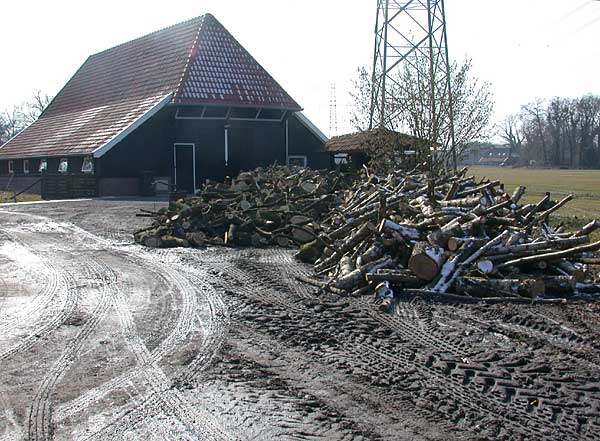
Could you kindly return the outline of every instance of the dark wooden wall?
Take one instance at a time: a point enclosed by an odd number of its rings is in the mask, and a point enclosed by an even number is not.
[[[307,165],[312,168],[317,169],[328,169],[331,167],[332,155],[324,150],[324,143],[295,117],[289,118],[289,155],[294,156],[298,155],[307,156]]]
[[[25,174],[23,171],[23,167],[24,159],[17,159],[13,160],[13,169],[15,173],[15,176],[38,176],[42,175],[38,172],[41,160],[45,158],[28,158],[29,162],[29,173]],[[84,174],[81,170],[83,164],[84,156],[65,156],[69,162],[68,174]],[[58,168],[61,157],[49,157],[47,158],[48,165],[46,173],[50,174],[54,174],[58,173]],[[8,175],[8,160],[0,160],[0,175]]]
[[[102,157],[98,162],[97,173],[101,178],[140,177],[143,171],[150,171],[156,176],[169,176],[173,179],[173,147],[175,143],[195,144],[196,162],[196,180],[198,188],[205,179],[221,180],[226,176],[233,176],[241,171],[269,165],[275,162],[285,164],[285,122],[249,121],[229,121],[228,140],[229,163],[225,165],[225,120],[174,119],[175,109],[170,107],[163,110],[136,130]],[[324,147],[322,142],[293,116],[289,120],[289,155],[307,155],[309,166],[316,168],[328,168],[330,164],[330,154],[323,151]]]
[[[144,171],[150,171],[156,176],[167,176],[171,175],[173,149],[172,148],[173,141],[174,109],[170,108],[165,108],[152,118],[147,121],[95,162],[96,174],[103,178],[122,178],[141,177]]]
[[[94,160],[95,176],[100,179],[110,180],[118,183],[115,179],[141,179],[145,173],[155,177],[169,176],[173,181],[173,149],[175,143],[195,143],[196,163],[196,181],[198,189],[205,179],[221,180],[226,176],[234,176],[241,171],[252,169],[258,166],[267,166],[274,163],[284,164],[286,160],[286,141],[285,121],[230,121],[228,130],[229,162],[225,165],[225,120],[175,119],[176,107],[166,107],[139,127],[100,158]],[[289,156],[307,156],[307,166],[315,168],[329,168],[331,164],[331,155],[324,151],[324,143],[292,115],[288,118],[289,140]],[[83,157],[69,157],[69,173],[80,174],[83,161]],[[60,157],[48,158],[48,174],[57,173]],[[30,174],[37,174],[40,158],[32,158],[30,162]],[[21,160],[15,160],[13,165],[18,175],[23,167]],[[0,161],[0,173],[7,173],[7,161]]]

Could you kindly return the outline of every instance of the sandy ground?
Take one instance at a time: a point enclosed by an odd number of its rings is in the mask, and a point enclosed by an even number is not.
[[[296,263],[286,250],[147,250],[132,243],[131,231],[149,221],[133,216],[138,208],[154,209],[162,203],[147,201],[98,200],[0,207],[0,440],[198,440],[242,439],[271,440],[313,439],[376,440],[600,440],[600,304],[556,306],[450,305],[401,300],[392,314],[381,313],[373,299],[328,297],[296,281],[293,276],[310,272],[310,268]]]

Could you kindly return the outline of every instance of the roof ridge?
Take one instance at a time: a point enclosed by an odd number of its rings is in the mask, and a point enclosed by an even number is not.
[[[196,49],[198,45],[199,38],[202,31],[207,18],[215,18],[210,14],[208,13],[201,16],[201,20],[199,24],[197,33],[190,49],[188,57],[182,73],[181,77],[177,86],[173,92],[173,100],[177,98],[180,92],[182,86],[187,78],[190,69],[190,65],[193,59]]]
[[[211,99],[206,96],[200,98],[197,93],[189,91],[188,85],[197,92],[199,88],[189,84],[197,80],[197,76],[211,77],[204,83],[215,86],[212,92],[204,91],[208,94],[220,95],[221,102],[231,105],[242,105],[250,103],[254,99],[254,104],[264,107],[269,107],[272,99],[274,109],[285,107],[295,111],[301,111],[301,107],[281,85],[217,18],[207,13],[202,22],[194,43],[190,58],[187,61],[184,74],[173,96],[173,103],[194,103],[195,99]],[[252,99],[246,95],[248,102],[235,98],[240,85],[247,88],[244,78],[249,74],[257,76],[259,84],[251,95],[255,95]],[[217,84],[219,81],[231,89],[228,96]],[[238,70],[249,66],[252,70],[240,76]],[[216,61],[215,48],[219,54],[219,60]],[[241,63],[233,64],[238,56]],[[205,67],[199,67],[199,63],[203,63]],[[225,49],[221,47],[225,43]]]
[[[153,35],[169,30],[178,26],[184,25],[192,22],[196,20],[203,21],[205,16],[211,14],[205,14],[186,20],[182,21],[158,30],[149,33],[144,35],[122,43],[116,45],[101,51],[92,54],[87,58],[91,58],[96,56],[107,52],[127,45],[138,41]]]
[[[262,71],[265,74],[272,80],[274,84],[278,86],[288,97],[298,105],[300,111],[303,110],[300,105],[296,103],[294,99],[291,96],[281,85],[269,72],[238,40],[217,18],[211,15],[214,21],[228,33],[236,44],[243,49]]]

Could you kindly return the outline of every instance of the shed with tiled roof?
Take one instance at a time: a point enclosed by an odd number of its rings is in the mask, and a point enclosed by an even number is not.
[[[333,161],[335,165],[350,164],[350,163],[356,167],[361,167],[369,162],[369,151],[374,148],[379,148],[378,144],[384,142],[393,146],[396,152],[403,156],[403,160],[409,168],[418,156],[416,152],[424,150],[430,150],[430,143],[427,141],[414,136],[384,128],[375,128],[375,129],[335,136],[328,140],[325,145],[326,150],[333,155]]]
[[[216,179],[261,165],[291,162],[317,167],[328,167],[331,158],[323,146],[328,139],[302,114],[300,106],[211,14],[206,14],[90,56],[48,106],[39,119],[0,148],[0,182],[12,172],[17,178],[32,177],[38,173],[90,174],[97,179],[97,194],[136,194],[143,191],[143,176],[147,181],[159,177],[168,179],[181,190],[195,191],[206,178]]]

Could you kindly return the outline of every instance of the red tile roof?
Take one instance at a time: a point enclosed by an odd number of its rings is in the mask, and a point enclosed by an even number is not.
[[[215,104],[242,105],[279,108],[293,110],[301,110],[301,108],[265,70],[214,17],[208,15],[201,28],[198,42],[184,83],[175,96],[175,102],[199,102]]]
[[[369,147],[369,142],[368,142],[370,134],[381,129],[373,129],[373,132],[369,131],[359,132],[332,137],[326,144],[326,150],[332,152],[348,153],[365,152]],[[395,132],[385,129],[391,134],[396,137],[397,142],[404,148],[413,148],[420,140],[416,137],[398,132]]]
[[[55,98],[37,121],[0,148],[0,158],[90,154],[100,149],[160,103],[169,95],[173,95],[173,103],[220,105],[245,105],[276,108],[298,111],[300,107],[211,14],[206,14],[90,56]]]
[[[0,148],[0,158],[10,158],[77,155],[90,154],[107,143],[166,97],[159,96],[123,101],[103,106],[72,112],[47,115],[39,119],[15,138]]]

